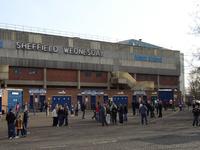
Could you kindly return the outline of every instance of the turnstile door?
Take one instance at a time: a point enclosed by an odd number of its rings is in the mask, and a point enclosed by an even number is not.
[[[34,103],[33,99],[33,95],[30,95],[29,104],[29,109],[33,109],[33,103]]]
[[[91,96],[91,109],[94,110],[96,109],[96,96]]]
[[[80,95],[78,95],[77,98],[77,103],[78,101],[81,107],[83,102],[83,97]]]
[[[45,95],[40,95],[39,98],[39,104],[40,112],[42,112],[45,104],[45,97],[46,99]]]
[[[104,95],[103,98],[105,104],[109,103],[108,102],[108,96],[106,95]]]

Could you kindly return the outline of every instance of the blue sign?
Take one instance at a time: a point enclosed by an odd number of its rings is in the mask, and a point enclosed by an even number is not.
[[[0,48],[3,48],[3,42],[4,41],[0,40]]]
[[[162,57],[154,56],[140,55],[134,55],[134,60],[137,61],[142,61],[151,62],[162,63]]]

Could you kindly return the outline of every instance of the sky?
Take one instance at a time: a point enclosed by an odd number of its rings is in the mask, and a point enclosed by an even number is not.
[[[196,4],[200,4],[200,0],[0,0],[0,25],[5,24],[23,25],[24,26],[66,31],[66,33],[74,33],[84,35],[87,37],[98,37],[99,39],[116,42],[118,41],[130,39],[141,39],[146,42],[163,47],[175,50],[178,50],[185,54],[185,63],[186,85],[187,83],[187,77],[188,73],[191,68],[190,64],[192,61],[192,53],[196,53],[197,48],[200,48],[200,36],[195,35],[191,32],[194,26],[195,18],[195,13],[200,7]]]

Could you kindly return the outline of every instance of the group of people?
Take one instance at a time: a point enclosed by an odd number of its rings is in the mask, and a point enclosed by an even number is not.
[[[68,110],[69,110],[67,105],[64,106],[64,107],[61,105],[56,105],[52,112],[53,122],[53,126],[55,126],[59,127],[64,126],[62,125],[68,126]]]
[[[102,126],[111,124],[116,125],[117,123],[117,113],[119,118],[119,123],[122,124],[123,124],[124,121],[129,121],[127,120],[128,118],[127,119],[128,110],[127,105],[123,105],[121,104],[117,106],[113,101],[109,101],[108,103],[104,103],[100,104],[98,101],[97,105],[94,110],[93,109],[94,114],[92,118],[93,119],[97,120],[96,121],[101,123],[102,125]]]
[[[21,113],[21,109],[19,103],[17,103],[15,107],[15,109],[9,109],[8,114],[7,112],[6,118],[8,129],[8,138],[11,139],[22,137],[25,137],[27,134],[28,118],[29,118],[28,114],[28,110],[26,109],[25,108],[23,114]]]

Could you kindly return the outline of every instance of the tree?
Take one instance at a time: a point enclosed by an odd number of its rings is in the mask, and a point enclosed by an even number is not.
[[[200,66],[195,62],[199,62],[200,58],[200,48],[198,48],[196,54],[193,54],[193,60],[198,60],[194,62],[196,63],[195,64],[191,63],[190,65],[192,68],[192,69],[189,74],[189,88],[188,90],[190,95],[197,99],[200,99]],[[196,35],[194,36],[199,36],[200,34],[200,2],[198,1],[197,1],[194,15],[193,14],[194,18],[194,24],[192,30],[192,32]],[[191,62],[193,62],[192,60]]]
[[[189,89],[189,94],[195,97],[195,99],[200,99],[200,68],[195,68],[197,69],[193,69],[190,74]]]

